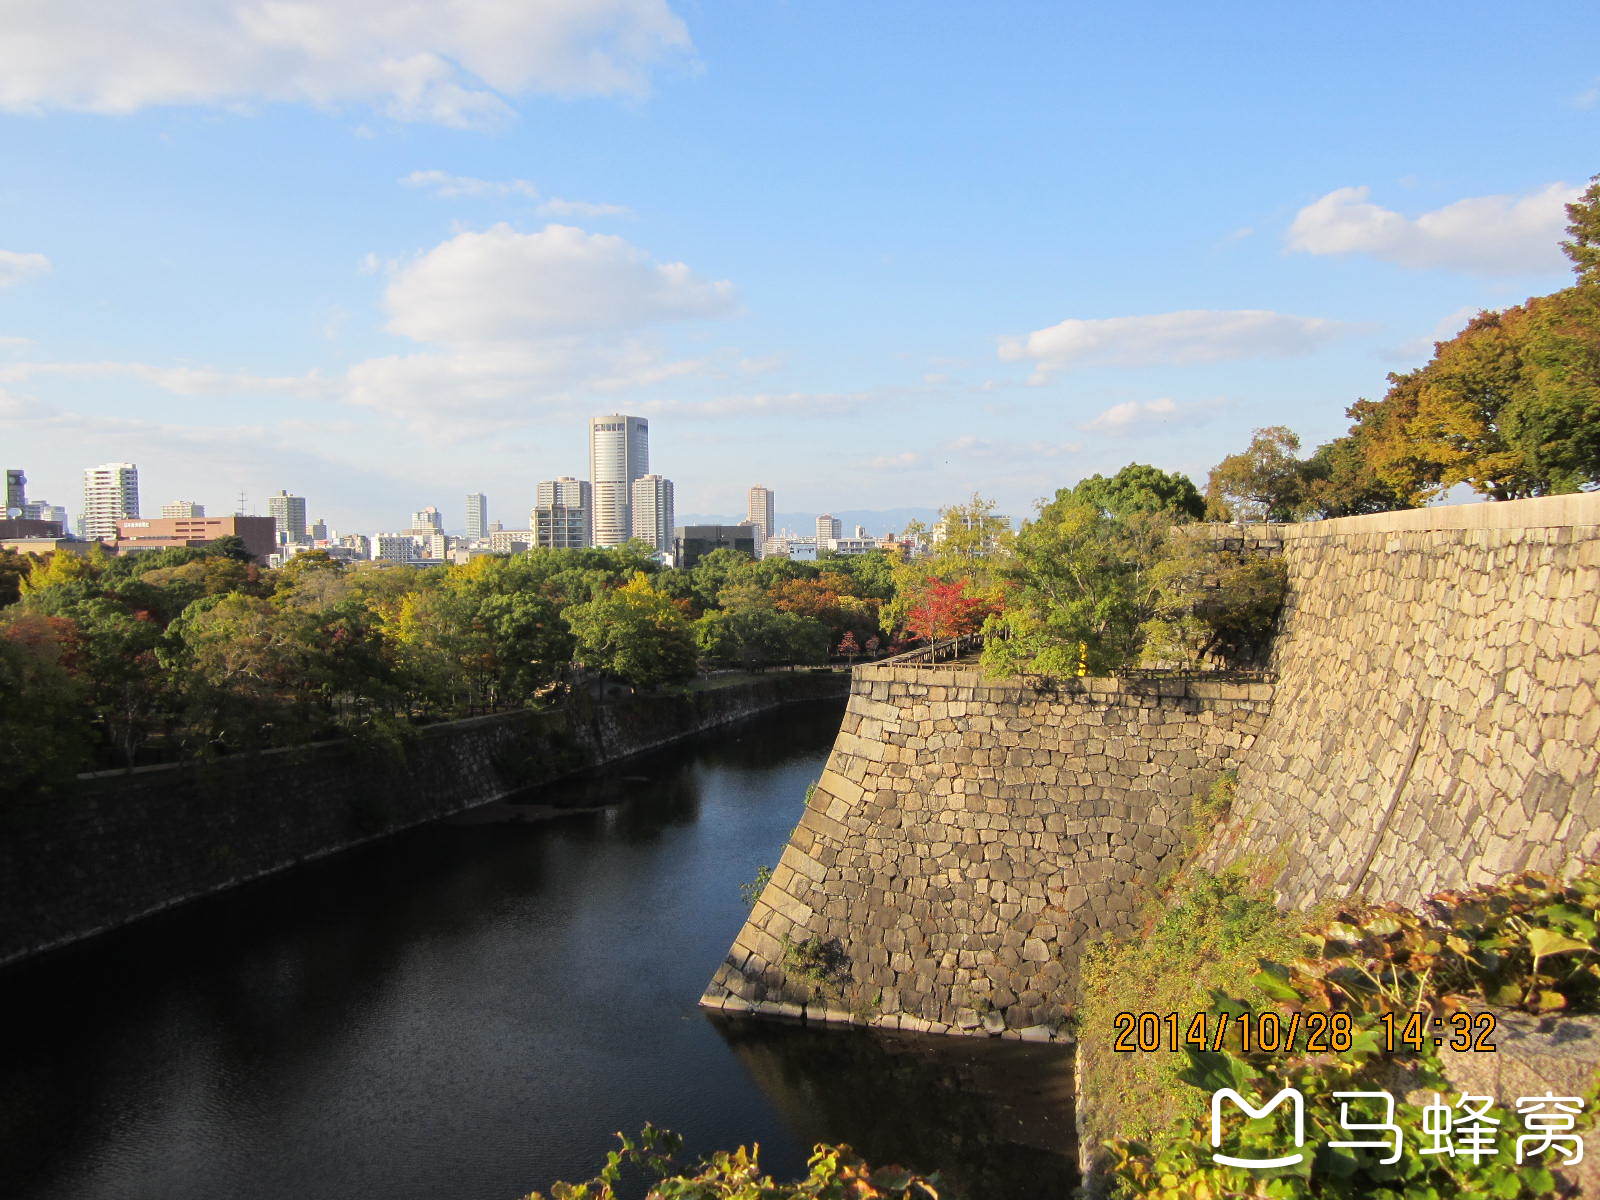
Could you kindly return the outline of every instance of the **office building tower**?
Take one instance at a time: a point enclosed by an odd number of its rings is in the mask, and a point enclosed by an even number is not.
[[[674,524],[674,491],[673,482],[657,474],[646,474],[634,482],[631,491],[632,537],[649,543],[659,552],[669,552],[672,547]]]
[[[648,451],[648,423],[645,419],[621,414],[591,418],[589,425],[590,451],[590,480],[592,487],[592,539],[594,545],[603,547],[619,545],[631,536],[631,489],[634,481],[649,472]]]
[[[24,469],[6,469],[5,510],[0,516],[9,516],[12,509],[21,510],[26,507],[26,478]]]
[[[161,515],[163,519],[196,519],[205,517],[204,505],[189,501],[178,501],[162,505]]]
[[[276,494],[268,497],[269,515],[276,521],[279,542],[289,544],[304,544],[308,539],[306,501],[304,497],[290,494],[281,490]]]
[[[567,476],[538,483],[536,487],[536,505],[530,516],[530,529],[533,545],[561,549],[580,549],[592,546],[592,490],[590,482]]]
[[[309,532],[310,538],[313,543],[330,541],[329,528],[325,519],[318,519],[311,527]]]
[[[840,537],[842,532],[841,521],[830,514],[823,514],[816,517],[815,535],[818,549],[826,549],[828,543]]]
[[[410,532],[419,536],[426,536],[436,532],[442,532],[442,515],[435,506],[430,505],[425,508],[413,513]]]
[[[466,496],[466,514],[465,535],[468,540],[476,541],[486,538],[488,533],[487,501],[484,493],[471,493]]]
[[[774,494],[770,489],[758,485],[750,488],[748,494],[747,523],[756,528],[755,544],[759,553],[767,538],[775,533]]]
[[[109,463],[86,469],[84,473],[84,504],[80,530],[84,539],[97,540],[116,538],[118,520],[139,517],[138,475],[137,466],[129,463]]]

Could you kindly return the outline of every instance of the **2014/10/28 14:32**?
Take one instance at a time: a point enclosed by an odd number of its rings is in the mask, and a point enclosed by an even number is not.
[[[1190,1048],[1217,1051],[1227,1048],[1243,1052],[1290,1053],[1339,1053],[1352,1048],[1357,1031],[1348,1013],[1195,1013],[1186,1020],[1177,1013],[1125,1012],[1117,1013],[1112,1022],[1117,1033],[1113,1048],[1119,1054]],[[1429,1041],[1438,1049],[1448,1045],[1458,1051],[1492,1052],[1496,1017],[1491,1013],[1456,1012],[1443,1019],[1419,1012],[1398,1015],[1387,1013],[1378,1018],[1384,1053],[1408,1050],[1421,1051]]]

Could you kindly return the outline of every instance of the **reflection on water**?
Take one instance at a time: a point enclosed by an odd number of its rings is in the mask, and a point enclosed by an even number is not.
[[[695,1001],[745,916],[737,885],[777,858],[837,730],[838,705],[791,709],[509,804],[426,827],[193,905],[0,975],[9,1021],[0,1024],[0,1196],[22,1200],[345,1200],[508,1200],[559,1178],[587,1178],[613,1144],[611,1134],[651,1122],[682,1132],[696,1154],[758,1140],[774,1173],[798,1174],[815,1139],[846,1140],[877,1157],[983,1180],[1013,1156],[1039,1182],[1060,1178],[1064,1160],[1041,1156],[1068,1119],[1060,1096],[1045,1126],[1016,1118],[1037,1081],[1060,1065],[1053,1048],[947,1042],[944,1048],[866,1052],[870,1038],[774,1025],[752,1030],[706,1020]],[[530,823],[530,814],[609,803]]]
[[[939,1171],[950,1192],[975,1198],[1039,1194],[1066,1197],[1074,1186],[1071,1050],[996,1039],[959,1039],[836,1028],[826,1029],[717,1014],[709,1017],[802,1143],[847,1142],[873,1164],[897,1163],[924,1174]]]

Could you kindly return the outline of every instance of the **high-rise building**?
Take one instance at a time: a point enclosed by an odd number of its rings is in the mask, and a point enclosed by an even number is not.
[[[412,517],[411,532],[419,536],[425,536],[437,532],[442,532],[442,515],[435,506],[431,505],[414,513]]]
[[[109,463],[86,469],[84,473],[84,506],[79,530],[85,539],[98,540],[116,538],[118,520],[139,517],[138,472],[136,465],[129,463]]]
[[[310,539],[313,543],[330,541],[330,531],[325,519],[319,519],[311,525],[309,532]]]
[[[756,528],[755,544],[758,558],[767,538],[775,533],[774,493],[769,489],[760,485],[749,488],[747,523]]]
[[[281,490],[276,494],[268,497],[269,515],[277,522],[277,532],[280,543],[303,544],[308,540],[306,501],[304,497],[290,494]]]
[[[30,500],[21,506],[23,519],[47,521],[60,526],[63,535],[69,535],[67,508],[52,504],[44,500]]]
[[[466,514],[465,537],[470,540],[480,540],[486,538],[488,533],[487,499],[483,493],[471,493],[466,496]]]
[[[594,545],[603,547],[619,545],[631,536],[631,489],[634,481],[649,472],[647,419],[621,414],[591,418],[589,425],[590,455],[590,481],[592,485],[592,539]]]
[[[590,482],[567,476],[538,483],[536,487],[536,505],[530,516],[530,529],[533,546],[565,549],[582,549],[592,545],[592,490]]]
[[[196,519],[205,517],[204,505],[189,501],[175,501],[162,506],[161,515],[163,519]]]
[[[821,514],[816,519],[815,535],[819,551],[826,548],[826,544],[840,537],[842,532],[841,521],[830,514]]]
[[[26,508],[26,478],[24,470],[19,468],[6,469],[5,504],[6,512],[0,513],[0,517],[9,515],[9,510],[14,509],[20,510]]]
[[[659,552],[669,552],[672,547],[674,524],[674,491],[673,482],[657,474],[647,474],[633,482],[631,492],[631,509],[632,537],[650,543]]]

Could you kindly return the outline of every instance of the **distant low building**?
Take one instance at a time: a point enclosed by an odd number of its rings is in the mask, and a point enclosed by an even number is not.
[[[176,501],[162,505],[161,515],[162,519],[193,519],[206,517],[204,505],[191,501]]]
[[[277,522],[274,517],[242,516],[168,519],[167,518],[125,519],[116,523],[114,552],[122,554],[181,547],[199,547],[223,537],[239,537],[249,554],[258,562],[264,564],[277,549]]]
[[[734,526],[714,525],[696,525],[675,527],[672,556],[674,564],[682,569],[692,567],[701,558],[717,549],[733,549],[754,559],[756,555],[755,539],[756,529],[748,523]]]
[[[370,538],[370,556],[373,561],[403,563],[411,560],[417,556],[416,539],[409,534],[392,535],[388,534],[377,534]]]
[[[65,536],[65,531],[59,522],[37,519],[0,517],[0,539],[37,539],[42,538],[55,539]]]
[[[512,554],[525,552],[533,546],[535,539],[534,530],[502,530],[491,532],[489,539],[491,552]]]

